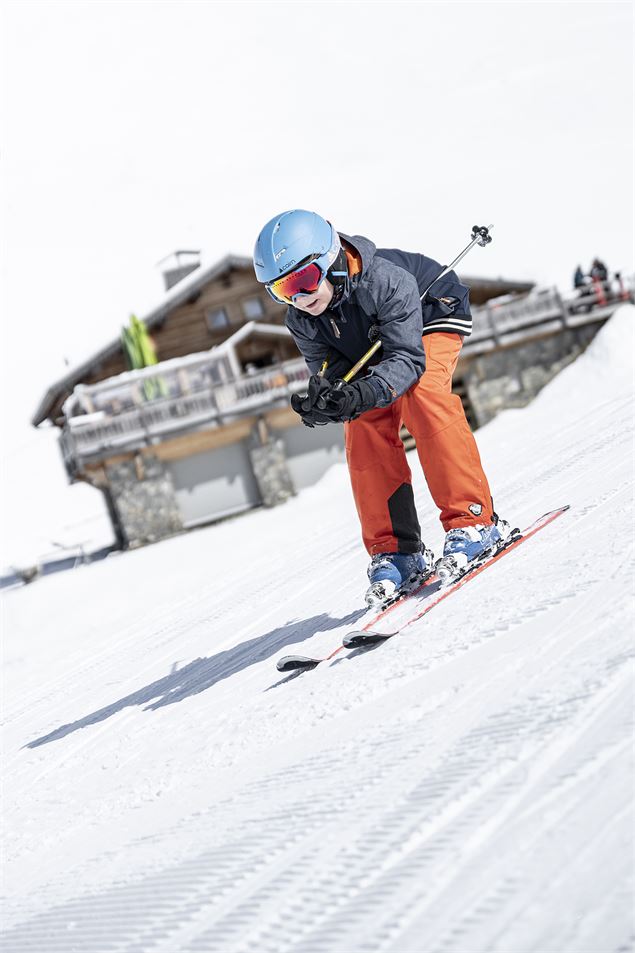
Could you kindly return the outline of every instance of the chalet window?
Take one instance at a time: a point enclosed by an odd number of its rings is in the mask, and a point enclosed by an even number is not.
[[[218,308],[209,308],[206,312],[206,319],[207,325],[210,330],[216,330],[228,327],[230,323],[226,309],[222,307]]]
[[[242,305],[243,313],[248,320],[255,320],[264,316],[264,307],[261,299],[256,297],[243,300]]]

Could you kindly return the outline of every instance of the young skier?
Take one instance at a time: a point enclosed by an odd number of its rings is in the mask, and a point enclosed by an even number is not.
[[[408,463],[399,433],[402,421],[415,440],[424,475],[446,533],[443,556],[435,566],[442,579],[453,579],[473,560],[495,548],[510,533],[509,525],[497,517],[479,454],[459,397],[450,390],[464,335],[472,333],[468,290],[451,271],[438,281],[422,303],[420,296],[442,269],[434,259],[396,249],[379,249],[365,237],[338,234],[330,223],[315,213],[297,209],[278,214],[263,227],[254,249],[255,274],[275,301],[288,304],[286,323],[311,372],[307,396],[292,395],[291,404],[308,427],[344,422],[347,461],[364,543],[370,555],[368,605],[379,604],[435,569],[433,553],[422,544]],[[377,339],[382,345],[370,363],[348,384],[341,379]]]

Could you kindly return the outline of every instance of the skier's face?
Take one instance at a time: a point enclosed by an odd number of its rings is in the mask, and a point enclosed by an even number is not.
[[[294,302],[293,307],[314,316],[322,314],[328,307],[332,299],[334,290],[332,284],[325,278],[320,284],[315,292],[309,295],[302,295],[296,298]]]

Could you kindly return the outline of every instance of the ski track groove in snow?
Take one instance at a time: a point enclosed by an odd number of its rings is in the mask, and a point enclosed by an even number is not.
[[[573,593],[565,593],[564,596],[566,598],[570,598]],[[464,647],[465,646],[460,646],[459,650],[462,650]],[[447,661],[447,658],[444,660]]]
[[[307,561],[254,545],[254,583],[246,600],[240,584],[216,562],[216,577],[159,597],[149,613],[141,602],[112,638],[86,610],[87,632],[97,632],[95,653],[83,643],[81,606],[71,616],[62,666],[22,665],[6,715],[5,819],[10,817],[3,953],[455,953],[633,953],[632,544],[624,527],[632,517],[632,398],[592,402],[574,418],[572,408],[549,407],[547,389],[532,408],[502,416],[482,432],[500,515],[522,525],[561,503],[572,503],[567,515],[375,651],[343,656],[293,680],[276,678],[274,659],[290,650],[316,654],[333,649],[356,615],[365,562],[349,517],[350,490],[341,491],[335,475],[278,511],[244,517],[240,527],[284,542],[303,525],[312,527]],[[95,579],[121,580],[124,567],[170,565],[161,553],[188,553],[184,541],[75,578],[99,600]],[[420,480],[416,494],[427,544],[440,535]],[[207,541],[230,539],[231,526],[193,535],[188,545],[205,560]],[[573,402],[579,398],[581,380],[569,375]],[[105,619],[124,616],[103,603]],[[334,518],[314,518],[327,504]],[[59,590],[41,587],[43,599]]]
[[[26,699],[22,697],[20,706],[14,711],[3,710],[3,726],[7,726],[24,715],[33,713],[35,698],[39,707],[46,707],[68,683],[69,679],[86,678],[90,673],[101,674],[103,660],[113,655],[115,650],[126,648],[130,651],[130,642],[134,639],[132,652],[138,644],[137,656],[142,659],[147,653],[147,648],[150,644],[155,648],[164,645],[173,646],[175,635],[186,636],[192,625],[190,619],[178,621],[181,616],[188,611],[197,615],[196,625],[200,627],[220,623],[226,618],[235,622],[238,592],[232,592],[224,595],[222,603],[218,606],[216,593],[212,596],[206,592],[184,602],[177,607],[171,606],[167,620],[165,608],[157,609],[149,619],[143,620],[147,634],[140,643],[136,641],[139,627],[138,623],[130,626],[116,642],[109,645],[97,656],[93,656],[88,664],[84,662],[68,667],[64,673],[47,684],[40,685]],[[196,611],[199,606],[208,607],[213,598],[214,605],[213,613],[209,618],[201,617]],[[261,626],[263,616],[259,616],[257,621],[247,624],[240,630],[243,635]],[[313,583],[305,581],[304,587],[295,591],[296,597]],[[270,614],[275,616],[280,608],[276,606],[271,609]],[[296,573],[300,577],[308,575],[307,570]],[[337,565],[337,573],[342,571],[341,559]],[[326,573],[327,577],[336,571],[333,567]],[[161,620],[162,624],[155,626],[154,619]],[[251,597],[258,594],[258,590],[249,592]],[[169,653],[159,661],[172,658]],[[267,592],[266,584],[261,587],[261,592]],[[152,666],[156,667],[157,660],[153,659]],[[292,575],[290,582],[292,586],[295,581]],[[135,679],[141,674],[136,672]],[[85,652],[77,655],[83,657]],[[270,589],[272,579],[268,584]]]
[[[358,938],[373,911],[382,910],[393,892],[402,897],[409,883],[416,893],[422,880],[439,886],[456,877],[451,858],[480,827],[480,815],[492,818],[492,798],[508,803],[515,786],[524,800],[530,800],[522,768],[540,751],[540,760],[550,760],[549,740],[569,718],[581,715],[577,735],[588,733],[599,712],[615,708],[614,688],[609,679],[602,699],[594,691],[554,700],[552,691],[530,697],[516,709],[496,714],[480,729],[469,732],[446,754],[445,762],[430,780],[420,781],[383,816],[372,816],[370,827],[363,816],[356,829],[356,839],[341,851],[329,877],[303,895],[302,888],[316,844],[315,832],[303,838],[301,830],[317,823],[320,840],[322,824],[332,811],[315,810],[301,792],[309,778],[319,782],[319,764],[311,756],[304,767],[284,774],[285,784],[300,790],[297,802],[262,818],[250,837],[244,836],[245,850],[233,842],[228,829],[227,849],[199,857],[179,870],[149,878],[141,884],[121,887],[97,904],[89,898],[44,916],[41,933],[30,923],[28,946],[10,945],[7,950],[37,948],[38,936],[54,938],[59,927],[85,918],[84,930],[89,930],[95,916],[101,917],[104,931],[112,937],[110,916],[122,923],[121,911],[139,904],[151,919],[158,916],[163,922],[154,938],[145,930],[143,944],[121,949],[173,950],[175,921],[182,925],[185,911],[179,901],[189,897],[194,914],[210,913],[203,900],[211,892],[222,907],[214,927],[189,944],[176,946],[182,950],[285,949],[304,952],[326,949],[329,936],[341,936],[344,928]],[[390,787],[393,777],[402,775],[427,745],[418,740],[405,747],[395,744],[395,729],[379,734],[372,749],[389,755],[386,769],[377,777],[369,764],[364,775],[352,781],[352,790],[340,792],[343,799],[353,796],[344,813],[354,816],[367,797],[382,798],[377,786]],[[273,775],[239,799],[252,804],[266,796],[267,786],[276,790],[281,780]],[[282,897],[294,889],[301,889],[294,908],[286,899],[284,923],[276,922]],[[304,841],[305,864],[289,865],[289,852]],[[223,884],[231,886],[229,911],[222,915]],[[390,934],[391,915],[388,924],[373,931],[369,940]],[[169,895],[179,914],[170,916],[163,899]],[[261,924],[267,912],[275,917],[268,934]],[[421,804],[427,809],[429,831],[421,828]],[[246,945],[242,945],[247,930],[258,924],[257,933]],[[69,938],[64,928],[59,943],[47,949],[63,949]],[[316,920],[323,922],[311,933],[311,896]],[[296,838],[283,836],[291,819]],[[275,877],[276,859],[282,855],[281,876]],[[426,900],[433,908],[438,899],[433,891]],[[442,942],[438,949],[465,949]],[[526,705],[533,707],[533,721],[527,717]],[[576,739],[567,733],[564,748]],[[360,869],[367,874],[360,890]],[[322,763],[322,781],[330,773]],[[285,946],[284,938],[291,926],[293,932]],[[161,935],[170,936],[167,945],[160,943]],[[480,693],[488,692],[492,685],[482,685]],[[560,751],[550,755],[557,765]],[[223,855],[230,869],[221,868]],[[248,894],[240,901],[241,888]],[[208,876],[201,882],[201,869]],[[211,870],[218,879],[210,881]]]
[[[151,645],[155,649],[166,645],[172,646],[177,638],[183,645],[192,626],[190,621],[171,618],[157,629],[152,629],[144,639],[137,641],[133,630],[127,638],[135,639],[131,653],[133,661],[146,659]],[[73,696],[73,706],[81,709],[82,705],[89,705],[94,697],[95,682],[107,683],[102,661],[122,646],[122,641],[108,651],[104,651],[99,658],[68,672],[66,682],[75,678],[87,684],[83,694]],[[16,721],[27,716],[29,722],[33,723],[40,709],[47,709],[59,702],[58,692],[67,696],[62,679],[58,679],[54,686],[46,686],[46,692],[37,705],[25,706],[14,715]],[[164,666],[173,660],[172,648],[164,656],[155,656],[147,666],[137,668],[129,683],[129,695],[133,695],[140,679],[158,667]],[[279,613],[279,606],[273,606],[268,614],[260,614],[257,620],[247,622],[240,630],[241,638],[262,627],[264,620]],[[220,621],[215,609],[210,619],[198,617],[196,627],[200,628]],[[206,596],[190,602],[190,608],[195,611],[201,603],[207,606]],[[64,756],[72,759],[84,745],[78,744]],[[47,771],[53,770],[57,766],[53,761],[36,780],[41,782]],[[307,582],[304,587],[294,590],[297,598],[312,582]],[[23,734],[28,733],[28,725],[23,724],[18,727]],[[126,692],[128,685],[118,685],[118,690]],[[9,717],[4,723],[7,727],[13,723]],[[230,611],[231,606],[222,612],[221,616]],[[224,643],[216,647],[222,651]],[[59,726],[51,724],[52,731]],[[234,601],[233,608],[235,613],[237,608]],[[333,567],[331,574],[337,572]],[[18,754],[14,761],[20,760]]]

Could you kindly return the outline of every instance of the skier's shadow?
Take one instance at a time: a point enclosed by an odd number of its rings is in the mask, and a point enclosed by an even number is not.
[[[258,662],[268,659],[284,647],[310,638],[318,632],[323,632],[354,623],[364,614],[365,610],[357,610],[342,618],[333,618],[325,613],[287,624],[211,657],[196,659],[183,667],[117,701],[74,722],[62,726],[47,734],[28,743],[25,747],[34,748],[65,737],[78,730],[103,721],[127,707],[146,705],[145,710],[155,710],[166,705],[172,704],[204,691],[221,681]]]

